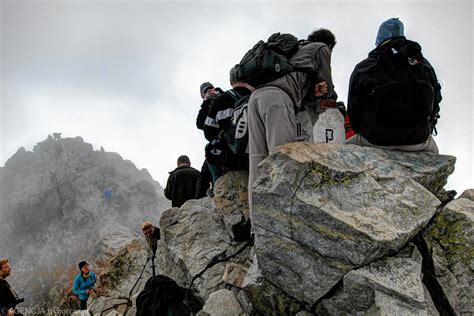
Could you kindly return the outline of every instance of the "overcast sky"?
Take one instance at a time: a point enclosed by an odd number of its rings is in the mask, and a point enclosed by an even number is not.
[[[169,170],[174,170],[178,155],[189,154],[194,167],[200,169],[204,156],[205,141],[202,132],[195,127],[195,120],[200,104],[199,85],[206,80],[225,89],[229,88],[228,71],[259,39],[267,39],[272,32],[288,32],[304,39],[312,30],[322,27],[332,29],[338,41],[332,56],[333,78],[340,99],[346,102],[348,81],[354,66],[372,51],[378,26],[387,18],[399,16],[405,25],[405,36],[422,44],[424,56],[431,61],[443,86],[443,98],[437,140],[441,153],[457,156],[456,171],[450,178],[447,188],[461,191],[474,187],[473,162],[474,140],[473,81],[473,1],[329,1],[201,2],[53,0],[46,1],[1,0],[0,56],[1,90],[0,167],[22,146],[28,150],[54,132],[61,132],[63,137],[81,136],[97,149],[103,146],[106,151],[113,151],[134,162],[138,168],[147,168],[155,179],[165,186]]]

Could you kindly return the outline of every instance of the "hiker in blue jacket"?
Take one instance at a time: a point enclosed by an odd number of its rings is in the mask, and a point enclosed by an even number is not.
[[[75,277],[73,285],[73,293],[79,296],[80,302],[80,310],[87,310],[87,301],[91,292],[94,288],[95,284],[97,280],[95,273],[91,271],[87,262],[82,260],[79,264],[79,268],[81,272]]]

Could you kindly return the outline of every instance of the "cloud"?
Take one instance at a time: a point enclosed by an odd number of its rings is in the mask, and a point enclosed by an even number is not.
[[[5,162],[21,145],[31,149],[34,144],[53,132],[62,132],[65,137],[81,136],[96,147],[102,146],[108,151],[115,151],[141,168],[145,168],[164,185],[168,172],[174,168],[179,155],[188,153],[195,167],[200,168],[205,141],[201,132],[195,128],[195,120],[201,101],[197,87],[207,80],[225,89],[229,88],[228,71],[259,39],[265,39],[273,32],[290,32],[304,39],[314,28],[325,27],[335,32],[338,43],[332,55],[333,76],[340,99],[346,101],[349,77],[356,63],[365,58],[374,45],[375,34],[380,23],[388,17],[399,16],[404,22],[407,36],[421,43],[424,53],[432,63],[444,87],[437,141],[441,152],[458,156],[455,174],[450,177],[448,187],[460,190],[473,186],[472,39],[472,2],[458,1],[454,3],[398,1],[394,3],[384,1],[374,2],[344,1],[330,2],[193,2],[39,1],[1,1],[1,9],[1,163]]]

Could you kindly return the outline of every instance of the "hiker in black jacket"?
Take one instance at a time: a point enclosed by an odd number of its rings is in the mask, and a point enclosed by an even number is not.
[[[250,96],[254,88],[248,84],[237,80],[236,75],[235,66],[230,70],[229,79],[232,89],[228,90],[221,94],[215,97],[207,115],[204,126],[204,133],[207,140],[211,141],[220,135],[228,129],[234,116],[234,107],[237,101],[243,97]],[[232,170],[248,170],[248,156],[239,156],[235,154],[227,147],[224,160],[223,160],[221,165],[225,171]]]
[[[252,87],[246,83],[237,81],[236,74],[234,65],[229,73],[229,78],[232,89],[220,94],[214,98],[212,105],[210,107],[203,129],[207,140],[211,141],[222,131],[227,129],[233,116],[233,108],[237,99],[230,94],[239,95],[242,97],[250,95],[255,88]]]
[[[195,198],[197,199],[207,196],[213,196],[213,189],[211,186],[212,182],[212,187],[216,179],[222,175],[221,167],[210,165],[205,159],[201,168],[201,173],[197,183],[196,194]],[[204,130],[205,122],[212,103],[216,96],[224,92],[221,88],[215,87],[212,83],[208,82],[204,82],[200,87],[200,94],[203,101],[202,103],[196,119],[196,125],[198,129]]]
[[[196,194],[196,186],[200,173],[199,171],[191,167],[191,163],[188,157],[183,155],[178,158],[177,165],[179,166],[174,170],[170,172],[170,175],[167,182],[167,185],[164,191],[165,196],[172,201],[172,207],[181,207],[186,201],[190,199],[194,199]]]
[[[405,39],[403,23],[398,19],[392,18],[382,23],[379,29],[376,40],[376,48],[370,52],[368,58],[358,64],[351,75],[348,99],[348,112],[351,124],[356,134],[345,142],[351,144],[408,151],[428,151],[438,153],[438,148],[431,134],[439,116],[439,103],[441,99],[440,87],[434,69],[422,55],[420,44]]]
[[[23,315],[15,312],[16,305],[23,301],[13,289],[5,279],[10,275],[11,271],[11,267],[8,260],[4,258],[0,258],[0,316],[6,316]]]

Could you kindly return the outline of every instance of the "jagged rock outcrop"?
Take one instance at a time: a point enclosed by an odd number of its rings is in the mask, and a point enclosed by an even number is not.
[[[181,208],[171,208],[163,213],[160,222],[161,233],[162,237],[158,247],[160,272],[176,280],[179,285],[192,290],[202,305],[208,299],[210,294],[229,285],[238,287],[243,281],[243,276],[250,265],[248,258],[251,245],[250,240],[235,241],[232,231],[232,225],[240,221],[242,212],[235,218],[236,211],[228,212],[224,209],[232,209],[232,204],[222,202],[227,198],[223,195],[236,197],[236,201],[245,207],[245,202],[241,198],[246,189],[247,178],[238,173],[229,173],[218,181],[217,187],[222,182],[234,182],[234,190],[228,191],[216,190],[214,200],[208,197],[198,200],[187,201]],[[224,205],[223,210],[215,205]]]
[[[242,308],[240,304],[234,294],[234,293],[226,289],[221,289],[211,294],[209,298],[203,307],[202,311],[198,313],[198,316],[233,316],[246,315]]]
[[[247,179],[240,174],[228,174],[219,180],[218,187],[223,188],[213,200],[209,198],[189,201],[180,209],[171,209],[163,213],[161,227],[164,236],[159,249],[161,258],[160,271],[174,278],[180,285],[191,288],[202,304],[214,297],[213,293],[226,289],[234,294],[245,314],[278,315],[389,314],[434,315],[448,311],[438,299],[444,299],[455,312],[469,311],[465,306],[472,287],[472,266],[467,259],[472,248],[472,213],[467,199],[459,199],[444,206],[453,194],[442,189],[453,170],[455,157],[425,153],[408,153],[353,146],[296,143],[282,146],[259,165],[257,182],[254,187],[254,207],[252,215],[252,230],[254,234],[254,244],[236,241],[233,232],[236,223],[244,223],[247,215],[244,190]],[[438,285],[434,286],[426,277],[431,272]],[[450,230],[437,223],[451,221]],[[460,290],[449,295],[449,285]],[[471,298],[466,307],[473,308]],[[428,236],[437,236],[431,242]],[[201,315],[210,314],[203,309]],[[464,249],[464,257],[458,251]]]
[[[426,247],[427,267],[426,280],[434,290],[433,299],[438,303],[444,314],[453,313],[460,315],[474,315],[474,309],[474,201],[462,197],[469,194],[463,194],[462,196],[446,205],[423,234],[421,244]]]
[[[259,165],[259,176],[254,187],[253,230],[255,234],[255,252],[258,259],[258,267],[266,280],[303,304],[311,310],[320,299],[342,280],[343,276],[350,271],[369,264],[377,259],[396,252],[425,227],[435,213],[440,202],[435,195],[446,183],[448,175],[453,171],[455,158],[425,153],[407,153],[354,146],[294,143],[280,147],[276,152]]]
[[[375,261],[363,268],[352,270],[344,276],[342,285],[331,298],[323,300],[318,306],[318,314],[330,315],[351,314],[369,314],[388,315],[392,314],[401,315],[436,315],[436,309],[429,294],[425,289],[422,280],[422,257],[415,245],[411,244],[392,257],[386,257]]]
[[[147,258],[147,251],[143,240],[138,239],[134,239],[120,250],[108,260],[96,262],[94,270],[98,276],[98,282],[89,302],[88,307],[90,312],[96,315],[136,315],[136,299],[138,294],[144,287],[145,283],[151,275],[151,268]],[[72,269],[62,276],[49,291],[50,305],[63,312],[76,310],[78,307],[77,297],[73,296],[71,291],[72,285],[72,280],[77,271],[76,269]],[[81,315],[80,312],[76,311],[74,315]]]
[[[141,222],[146,219],[157,222],[161,211],[169,206],[160,186],[145,169],[138,170],[131,161],[124,160],[116,153],[101,151],[94,151],[92,145],[84,142],[82,138],[62,138],[57,133],[54,138],[50,136],[44,141],[37,144],[31,153],[21,148],[6,163],[0,170],[0,214],[1,218],[0,227],[2,238],[0,245],[0,253],[11,260],[14,270],[10,280],[20,294],[26,297],[29,307],[38,304],[45,306],[55,298],[48,295],[49,289],[56,286],[55,280],[69,281],[78,272],[77,263],[84,259],[93,264],[106,261],[138,236]]]

